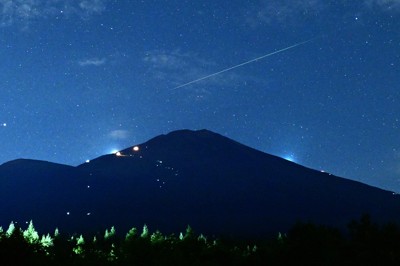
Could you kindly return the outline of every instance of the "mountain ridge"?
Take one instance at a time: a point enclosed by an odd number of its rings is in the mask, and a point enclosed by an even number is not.
[[[74,167],[50,162],[21,159],[0,165],[0,201],[7,203],[0,207],[0,221],[28,221],[33,218],[38,228],[61,227],[68,231],[97,231],[114,225],[124,232],[133,226],[141,226],[145,223],[151,227],[167,232],[177,232],[188,224],[204,233],[234,236],[249,236],[262,235],[284,231],[299,220],[343,227],[352,219],[357,219],[364,213],[368,213],[382,221],[400,221],[400,216],[396,211],[400,206],[400,199],[391,192],[355,181],[320,172],[254,149],[216,133],[206,130],[180,130],[155,137],[146,142],[126,148],[115,154],[104,155]],[[45,222],[43,217],[49,217]]]

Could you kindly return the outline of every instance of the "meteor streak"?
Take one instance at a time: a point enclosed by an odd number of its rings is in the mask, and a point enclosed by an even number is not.
[[[206,76],[200,78],[186,83],[173,88],[173,90],[184,87],[189,85],[209,78],[223,73],[234,69],[251,63],[265,58],[285,51],[296,47],[307,43],[311,41],[316,38],[301,42],[279,50],[273,52],[242,63],[222,70]]]

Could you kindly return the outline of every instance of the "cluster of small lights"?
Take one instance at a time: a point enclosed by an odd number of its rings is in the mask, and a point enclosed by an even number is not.
[[[68,210],[66,213],[67,216],[71,215],[71,214]],[[86,216],[90,216],[91,214],[91,212],[87,212],[86,215]]]
[[[162,160],[160,159],[155,161],[155,167],[159,167],[166,170],[167,177],[168,176],[178,176],[180,172],[173,167],[165,165],[165,162]],[[155,179],[160,189],[164,188],[167,183],[167,181],[164,177],[163,179],[158,177]]]
[[[324,170],[320,170],[321,173],[323,173],[327,174],[331,176],[332,174],[327,172]]]
[[[159,184],[159,187],[160,189],[164,187],[162,186],[166,184],[166,182],[161,180],[162,179],[157,178],[156,180]]]

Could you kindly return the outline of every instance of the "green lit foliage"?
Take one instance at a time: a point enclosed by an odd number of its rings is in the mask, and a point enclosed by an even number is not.
[[[157,230],[157,231],[152,234],[151,233],[150,240],[152,244],[158,244],[162,243],[165,239],[165,238],[159,230]]]
[[[184,234],[183,240],[193,240],[194,238],[194,232],[192,228],[191,228],[189,224],[186,229],[185,236]]]
[[[141,238],[145,238],[145,239],[149,237],[149,230],[146,224],[143,226],[142,234],[141,232]]]
[[[94,241],[93,242],[94,247],[98,246],[100,248],[101,252],[97,252],[97,253],[101,253],[101,255],[105,261],[114,261],[118,258],[119,254],[118,256],[119,251],[117,250],[115,242],[117,242],[116,235],[116,230],[114,226],[113,226],[109,229],[111,230],[106,229],[104,235],[103,239],[101,239]]]
[[[115,228],[116,227],[112,226],[109,232],[107,228],[105,231],[104,238],[106,240],[113,239],[111,238],[115,237],[116,231],[115,232]]]
[[[277,241],[281,243],[283,243],[285,240],[285,236],[281,234],[283,233],[279,232],[278,231]]]
[[[36,231],[32,221],[32,219],[29,223],[28,227],[23,233],[23,235],[26,241],[30,244],[37,244],[39,241],[39,235],[37,231]]]
[[[46,262],[46,257],[45,252],[39,244],[34,242],[30,242],[24,237],[23,232],[15,223],[11,222],[9,227],[5,234],[0,239],[0,265],[11,265],[4,263],[12,261],[12,265],[36,265],[38,261],[41,262]]]
[[[203,265],[210,258],[214,260],[208,253],[212,253],[216,251],[215,246],[209,243],[204,235],[196,236],[191,227],[186,228],[181,240],[177,237],[173,235],[165,236],[158,230],[150,232],[149,228],[144,224],[142,232],[139,236],[136,228],[131,228],[124,239],[118,239],[115,228],[107,229],[103,235],[97,235],[93,237],[93,241],[86,241],[83,235],[77,235],[69,236],[61,235],[57,229],[53,238],[50,234],[44,235],[39,239],[39,235],[31,222],[26,230],[22,231],[13,223],[11,224],[8,237],[3,231],[4,237],[0,239],[7,239],[7,242],[0,240],[0,245],[5,244],[9,245],[11,239],[20,246],[17,250],[22,251],[30,261],[38,260],[45,261],[50,265],[137,265],[191,265],[191,261],[195,261],[199,258],[199,265]],[[30,264],[25,261],[21,264]]]
[[[197,239],[198,241],[206,245],[207,245],[207,238],[202,234],[200,234]]]
[[[76,241],[76,246],[73,248],[73,252],[78,255],[83,255],[83,251],[84,251],[83,247],[85,243],[85,241],[82,235],[80,235],[80,236]]]
[[[15,230],[15,226],[14,222],[11,222],[6,232],[6,236],[9,237],[13,234]]]
[[[298,224],[285,234],[280,234],[276,237],[255,243],[246,243],[246,241],[210,239],[201,234],[197,236],[189,225],[184,233],[177,236],[173,235],[165,235],[158,231],[150,232],[148,227],[144,226],[140,236],[135,228],[130,229],[124,238],[119,238],[114,227],[107,229],[106,233],[93,236],[74,235],[69,236],[58,233],[53,237],[49,234],[43,235],[40,240],[32,222],[24,231],[20,229],[17,223],[11,223],[7,231],[0,229],[0,265],[154,265],[328,265],[400,265],[400,229],[394,224],[380,226],[374,223],[368,217],[364,217],[360,220],[352,222],[349,226],[348,232],[344,237],[339,230],[329,227],[310,224]],[[85,239],[94,239],[89,241]]]
[[[111,246],[111,248],[108,254],[107,253],[107,257],[108,261],[114,261],[118,259],[117,253],[117,249],[115,243],[112,243]]]
[[[59,234],[59,230],[57,227],[54,232],[54,238],[55,238],[59,237],[60,233]]]
[[[137,229],[134,227],[130,229],[126,235],[125,239],[126,241],[130,241],[134,240],[137,236]]]
[[[43,247],[47,248],[53,246],[54,242],[53,244],[53,238],[49,235],[51,234],[47,234],[46,236],[44,235],[43,234],[40,242]]]

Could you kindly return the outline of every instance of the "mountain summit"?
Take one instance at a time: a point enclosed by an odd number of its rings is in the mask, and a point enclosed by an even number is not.
[[[198,231],[209,234],[252,237],[284,231],[298,221],[307,221],[343,227],[352,219],[358,219],[364,212],[381,221],[400,221],[400,199],[391,192],[301,166],[278,157],[255,150],[223,136],[206,130],[195,131],[181,130],[156,137],[142,144],[133,146],[114,154],[99,157],[76,167],[62,166],[44,162],[34,163],[30,160],[0,165],[0,200],[4,203],[0,207],[0,220],[6,222],[13,220],[23,222],[33,219],[38,228],[52,230],[57,226],[68,231],[97,231],[114,225],[123,233],[133,226],[141,226],[145,223],[151,228],[167,232],[178,232],[189,224]]]

